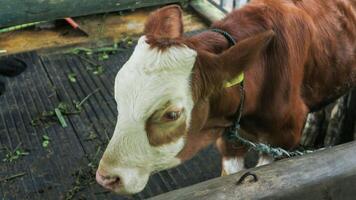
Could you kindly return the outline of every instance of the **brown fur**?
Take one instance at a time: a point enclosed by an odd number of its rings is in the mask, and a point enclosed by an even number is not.
[[[284,0],[253,0],[246,6],[229,14],[226,18],[213,24],[212,27],[228,31],[239,43],[228,50],[229,44],[224,37],[214,32],[206,32],[187,38],[176,34],[182,28],[182,23],[176,16],[168,28],[155,25],[149,27],[155,30],[146,30],[147,35],[153,35],[154,40],[149,39],[153,47],[164,49],[176,44],[184,44],[198,51],[198,57],[192,73],[192,88],[195,105],[192,115],[192,121],[187,136],[187,144],[178,157],[185,161],[209,143],[216,141],[221,151],[224,156],[240,156],[246,151],[234,148],[220,137],[224,128],[230,125],[233,119],[232,115],[237,111],[240,100],[240,95],[238,87],[222,88],[223,81],[235,76],[243,70],[245,74],[245,80],[246,100],[241,124],[247,138],[265,141],[272,145],[289,149],[295,147],[299,143],[304,123],[308,112],[321,107],[338,97],[356,85],[356,3],[352,0],[336,0],[332,1],[318,0],[304,0],[300,1]],[[159,37],[154,33],[164,31],[175,32],[171,36]],[[157,11],[154,19],[159,19],[168,13]]]
[[[180,45],[181,43],[180,37],[183,33],[182,12],[180,7],[176,5],[170,5],[172,6],[167,6],[156,11],[150,14],[148,19],[145,24],[144,33],[147,38],[147,42],[152,48],[157,47],[161,49],[167,48],[173,45]]]
[[[172,142],[173,142],[182,137],[186,132],[186,125],[184,120],[186,120],[184,118],[180,119],[178,123],[177,122],[165,123],[155,122],[155,120],[151,118],[146,122],[146,130],[149,142],[152,146],[158,146]],[[177,125],[173,126],[172,127],[172,123],[174,123]]]

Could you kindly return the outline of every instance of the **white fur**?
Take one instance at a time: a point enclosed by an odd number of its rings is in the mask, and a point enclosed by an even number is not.
[[[231,158],[223,158],[223,162],[222,165],[223,169],[227,175],[233,174],[244,169],[244,158],[242,157],[235,157]]]
[[[231,158],[223,158],[222,162],[222,166],[225,173],[228,175],[236,173],[244,169],[244,158],[242,157],[235,157]],[[273,157],[266,155],[260,155],[259,158],[258,162],[256,166],[257,167],[269,164],[273,162],[274,161]]]
[[[263,154],[259,156],[259,160],[256,166],[257,167],[269,164],[273,162],[274,161],[273,157]]]
[[[148,138],[145,129],[145,124],[148,118],[158,109],[170,102],[174,105],[182,106],[186,112],[186,124],[189,126],[193,103],[190,85],[190,77],[192,69],[194,65],[197,53],[193,50],[185,46],[181,47],[171,47],[163,51],[151,47],[146,43],[146,39],[143,35],[139,40],[137,45],[131,57],[119,72],[116,77],[115,84],[115,98],[117,102],[118,116],[116,127],[113,135],[103,156],[110,158],[110,163],[101,162],[100,167],[104,168],[112,176],[120,176],[123,186],[116,191],[123,193],[136,193],[142,190],[146,184],[150,173],[154,171],[165,169],[178,165],[181,161],[175,157],[182,149],[184,145],[184,138],[181,138],[174,142],[158,147],[154,147],[149,144]]]

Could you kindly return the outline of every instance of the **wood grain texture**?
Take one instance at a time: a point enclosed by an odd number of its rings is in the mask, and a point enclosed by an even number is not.
[[[220,199],[311,199],[355,199],[356,193],[356,158],[355,154],[356,150],[356,142],[352,142],[332,148],[304,156],[280,161],[269,165],[250,170],[250,172],[256,174],[258,178],[258,182],[246,182],[236,186],[236,182],[248,171],[242,171],[233,175],[221,177],[197,184],[189,187],[174,191],[152,198],[156,200],[168,199],[173,200],[183,199],[187,200],[200,199],[209,199],[213,200]]]

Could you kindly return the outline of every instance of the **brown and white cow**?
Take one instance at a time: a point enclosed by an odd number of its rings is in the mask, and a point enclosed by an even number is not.
[[[117,102],[118,116],[115,131],[100,162],[96,177],[98,182],[105,187],[119,193],[137,193],[144,188],[151,173],[176,166],[188,159],[210,143],[216,143],[223,157],[223,171],[229,175],[243,168],[243,157],[246,151],[243,146],[235,147],[222,137],[223,130],[231,124],[240,103],[240,91],[238,85],[228,88],[224,87],[224,82],[232,79],[243,72],[246,95],[245,105],[241,122],[242,136],[253,141],[260,141],[288,149],[295,147],[299,142],[303,126],[308,112],[318,108],[337,98],[356,84],[356,0],[253,0],[246,6],[229,14],[226,18],[213,24],[212,27],[227,31],[238,43],[231,47],[224,36],[211,30],[189,37],[183,36],[182,12],[178,6],[168,6],[154,12],[149,16],[145,26],[144,35],[140,39],[131,57],[118,73],[115,82],[115,97]],[[267,163],[261,160],[260,164]]]

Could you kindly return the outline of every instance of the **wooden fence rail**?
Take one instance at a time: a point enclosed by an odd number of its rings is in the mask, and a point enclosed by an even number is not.
[[[240,184],[236,184],[238,181],[247,171],[242,171],[233,175],[217,178],[185,188],[177,190],[151,198],[153,200],[191,200],[202,199],[207,200],[230,199],[299,199],[307,200],[326,199],[335,199],[352,200],[356,199],[356,142],[352,142],[324,150],[323,150],[304,156],[278,161],[269,165],[248,170],[249,172],[256,175],[258,180],[254,182],[251,176],[247,176],[245,180]]]

